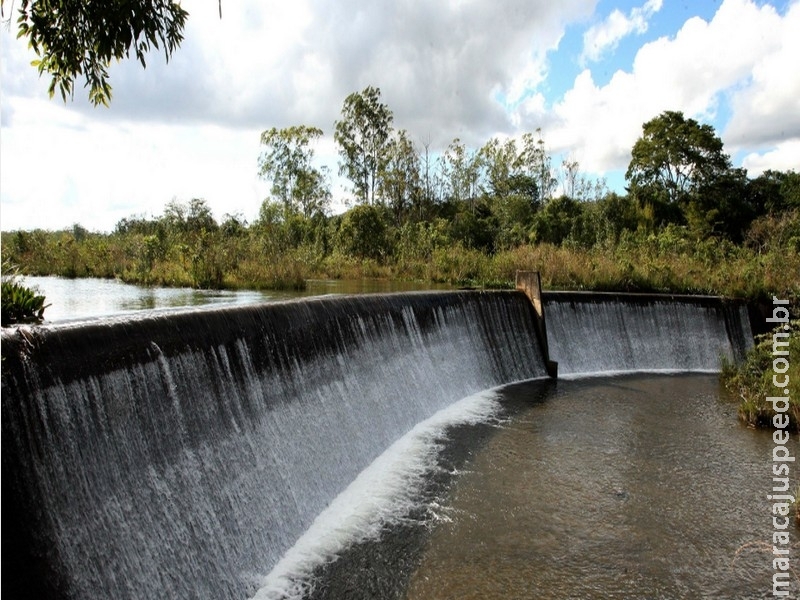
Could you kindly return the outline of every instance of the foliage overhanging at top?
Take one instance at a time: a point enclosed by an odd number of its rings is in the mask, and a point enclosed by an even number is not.
[[[74,81],[79,76],[84,76],[89,90],[89,100],[95,105],[108,105],[111,95],[111,87],[108,81],[108,68],[112,59],[130,58],[131,52],[142,65],[146,67],[145,54],[152,48],[163,49],[167,61],[183,39],[183,31],[188,13],[179,4],[168,0],[22,0],[18,15],[19,37],[27,38],[29,45],[40,58],[32,62],[41,75],[45,73],[51,76],[49,93],[52,98],[57,88],[64,100],[74,95]]]

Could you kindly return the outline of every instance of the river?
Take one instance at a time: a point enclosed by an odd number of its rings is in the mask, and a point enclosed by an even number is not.
[[[427,502],[428,519],[415,530],[405,523],[402,529],[384,534],[383,544],[355,546],[319,572],[314,598],[335,598],[350,589],[349,598],[459,599],[514,598],[518,599],[707,598],[743,599],[772,597],[772,507],[766,496],[772,491],[771,434],[745,428],[736,420],[735,405],[720,388],[717,375],[634,375],[560,381],[555,385],[534,380],[500,389],[499,401],[506,414],[491,427],[460,434],[462,457],[445,465],[454,475],[446,489]],[[799,534],[792,524],[793,562],[797,566]],[[800,584],[793,574],[790,597],[797,597]],[[800,449],[795,436],[789,445],[795,457]],[[408,546],[418,548],[412,561],[408,556]]]
[[[105,316],[115,316],[143,310],[230,304],[245,304],[278,301],[331,294],[351,294],[439,289],[453,289],[449,286],[416,282],[403,282],[384,280],[309,280],[304,291],[240,290],[203,290],[188,288],[149,287],[124,283],[118,280],[92,278],[24,277],[24,284],[34,287],[46,297],[45,322],[51,323]]]

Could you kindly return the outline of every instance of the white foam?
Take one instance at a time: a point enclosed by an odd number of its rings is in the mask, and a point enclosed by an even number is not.
[[[602,378],[613,377],[636,374],[648,374],[671,375],[689,374],[693,373],[698,374],[714,374],[719,373],[719,369],[654,369],[624,369],[610,370],[590,371],[560,374],[559,372],[558,379],[563,380],[574,380],[594,378]]]
[[[499,407],[497,391],[489,390],[465,398],[438,412],[415,427],[392,445],[365,469],[357,477],[347,488],[332,501],[264,579],[253,599],[258,600],[297,599],[304,597],[314,587],[310,577],[314,568],[330,560],[339,552],[354,543],[377,537],[384,525],[396,523],[415,506],[417,496],[425,477],[436,465],[436,459],[442,443],[441,439],[446,427],[461,424],[473,424],[485,421],[497,413]]]

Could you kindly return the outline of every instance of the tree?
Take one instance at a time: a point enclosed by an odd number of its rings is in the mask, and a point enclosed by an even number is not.
[[[180,235],[197,233],[201,231],[215,231],[218,227],[206,200],[199,198],[194,198],[189,201],[188,205],[176,199],[171,200],[165,207],[162,219],[168,231]]]
[[[241,215],[243,214],[237,212],[236,214],[227,213],[223,216],[223,220],[220,226],[220,230],[225,238],[242,237],[246,235],[247,231],[247,220]]]
[[[615,244],[618,243],[623,231],[636,231],[642,215],[636,202],[630,195],[621,196],[612,192],[584,207],[584,213],[586,220],[584,230],[592,229],[594,239],[590,245],[605,241],[609,241]],[[584,231],[584,238],[588,237]]]
[[[449,187],[449,199],[454,202],[468,202],[470,209],[474,215],[475,207],[475,200],[478,194],[478,185],[481,169],[482,157],[480,153],[469,149],[456,137],[447,148],[441,158],[441,169],[443,176]]]
[[[189,202],[188,210],[186,218],[186,224],[188,231],[192,232],[207,231],[215,231],[219,228],[213,216],[212,212],[206,200],[201,198],[192,198]]]
[[[417,218],[422,220],[427,212],[436,204],[438,198],[435,192],[437,188],[437,176],[433,169],[433,162],[430,149],[431,144],[428,138],[423,143],[423,148],[424,152],[421,156],[420,161],[420,175],[423,191],[418,208]]]
[[[480,149],[479,153],[485,173],[485,187],[484,192],[495,197],[505,197],[510,193],[512,177],[517,173],[518,155],[515,139],[511,138],[502,143],[497,138],[493,138]]]
[[[584,209],[582,203],[563,195],[556,198],[552,198],[545,203],[541,210],[535,214],[531,230],[531,237],[533,241],[555,244],[560,244],[570,237]]]
[[[360,201],[367,204],[375,204],[383,158],[390,140],[393,115],[387,106],[380,102],[380,89],[369,86],[359,93],[355,91],[345,99],[342,111],[342,119],[335,122],[334,138],[338,145],[341,158],[339,173],[349,178],[354,183],[354,190]]]
[[[494,242],[495,246],[502,249],[518,245],[527,239],[532,220],[538,205],[538,183],[525,169],[515,139],[511,138],[503,142],[494,137],[479,150],[483,172],[483,194],[490,203],[493,218],[497,231]]]
[[[475,202],[467,209],[466,204],[455,205],[455,213],[450,221],[449,235],[452,240],[459,242],[465,247],[488,253],[494,252],[496,248],[496,238],[498,231],[498,225],[497,220],[485,202]]]
[[[759,214],[769,213],[773,214],[787,210],[800,208],[800,174],[794,171],[781,172],[772,170],[767,170],[759,176],[748,183],[748,193]]]
[[[493,199],[492,204],[492,214],[497,225],[496,245],[501,249],[505,249],[517,246],[527,241],[530,228],[536,213],[536,205],[530,201],[532,197],[516,193],[512,193],[505,196],[500,196]]]
[[[380,178],[380,195],[387,200],[395,216],[395,221],[399,224],[405,214],[413,208],[419,208],[422,200],[423,192],[420,175],[420,159],[414,147],[405,130],[401,130],[390,140],[382,167]]]
[[[386,208],[367,205],[361,205],[353,208],[343,216],[337,236],[337,244],[344,253],[359,258],[382,259],[390,253],[385,216]]]
[[[557,181],[551,170],[551,160],[546,151],[541,129],[537,128],[536,137],[531,133],[525,133],[522,138],[523,147],[518,160],[521,170],[537,182],[538,192],[538,201],[544,202],[550,199],[557,185]]]
[[[579,166],[580,166],[578,161],[571,157],[567,157],[562,160],[563,183],[563,188],[564,194],[570,198],[576,199],[578,195],[580,177]]]
[[[188,13],[179,4],[169,0],[64,0],[21,0],[17,22],[19,28],[18,37],[24,37],[40,59],[33,62],[40,74],[46,73],[52,77],[48,92],[52,98],[57,88],[64,100],[73,95],[73,86],[76,76],[84,75],[89,92],[89,100],[95,105],[107,105],[111,97],[111,87],[108,81],[108,68],[112,59],[120,60],[133,54],[144,68],[146,53],[152,48],[163,48],[167,61],[183,39],[183,31]]]
[[[746,233],[752,222],[759,214],[748,192],[748,180],[744,169],[729,169],[728,171],[703,184],[690,198],[686,204],[684,211],[690,230],[702,237],[717,236],[721,235],[736,243],[742,242]]]
[[[272,192],[284,205],[287,210],[295,209],[301,211],[305,217],[310,217],[316,212],[324,212],[330,201],[330,191],[325,171],[312,166],[314,152],[311,144],[323,136],[322,129],[302,125],[281,129],[273,128],[261,133],[261,144],[266,147],[259,159],[259,175],[264,179],[272,182]]]
[[[643,124],[643,134],[636,142],[632,150],[632,156],[625,178],[630,182],[632,191],[650,188],[657,194],[662,192],[669,202],[674,203],[686,198],[688,194],[707,184],[730,169],[731,165],[729,157],[723,153],[723,144],[710,125],[700,124],[693,119],[686,119],[682,112],[667,111]]]
[[[479,166],[483,171],[483,193],[491,196],[495,199],[508,197],[512,195],[524,197],[529,202],[533,211],[537,208],[539,196],[539,184],[536,178],[527,167],[525,163],[526,154],[518,152],[516,141],[512,138],[502,143],[494,137],[479,150]]]

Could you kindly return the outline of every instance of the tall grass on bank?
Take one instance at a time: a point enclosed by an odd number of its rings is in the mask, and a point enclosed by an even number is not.
[[[757,300],[770,298],[773,293],[793,298],[800,296],[800,254],[785,252],[758,253],[750,249],[711,241],[697,244],[690,248],[661,246],[658,235],[635,242],[623,240],[617,245],[609,244],[589,249],[544,244],[524,246],[493,256],[488,279],[513,281],[515,270],[538,270],[542,275],[544,288],[605,291],[656,292],[719,295]]]
[[[332,225],[321,234],[292,241],[277,240],[257,228],[241,229],[235,234],[212,233],[149,235],[138,233],[93,234],[82,230],[51,232],[2,232],[2,257],[20,265],[21,274],[116,278],[133,284],[205,288],[302,289],[307,279],[350,279],[377,278],[451,284],[455,286],[512,288],[517,270],[539,270],[546,289],[709,294],[767,301],[773,294],[790,298],[800,298],[800,237],[780,236],[777,224],[768,230],[776,235],[738,245],[719,237],[697,238],[684,228],[668,226],[658,232],[624,230],[616,239],[605,239],[587,247],[569,239],[560,244],[526,243],[492,252],[471,247],[446,235],[444,220],[429,224],[405,225],[388,235],[367,255],[359,255],[338,242]],[[783,220],[800,226],[800,218],[794,213]]]
[[[757,337],[755,345],[741,365],[727,363],[723,366],[722,381],[727,389],[739,398],[740,403],[738,410],[739,418],[750,427],[759,428],[774,428],[773,418],[776,414],[773,404],[767,401],[768,397],[786,397],[789,402],[788,416],[789,420],[788,430],[796,432],[800,429],[800,319],[791,321],[788,342],[788,357],[789,367],[787,373],[779,375],[781,382],[785,375],[789,380],[787,396],[782,388],[777,388],[773,383],[775,351],[786,350],[786,346],[775,343],[788,341],[775,335],[784,331],[782,326],[769,333]]]

